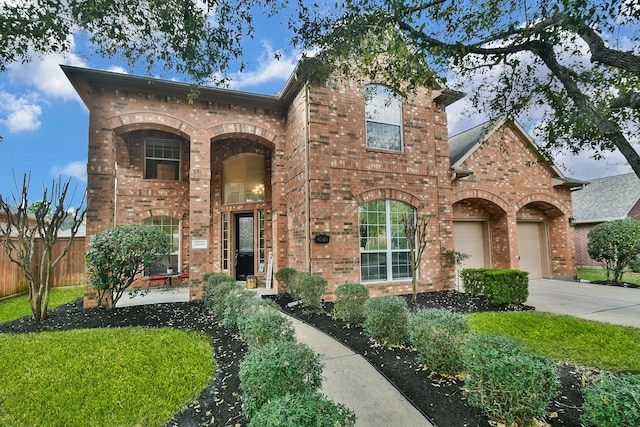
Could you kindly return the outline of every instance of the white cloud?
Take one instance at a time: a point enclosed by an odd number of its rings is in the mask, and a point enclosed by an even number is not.
[[[299,55],[295,54],[290,55],[282,54],[276,59],[276,54],[271,46],[268,42],[264,41],[262,43],[264,51],[258,61],[258,68],[253,71],[236,73],[230,76],[231,82],[229,87],[233,89],[244,89],[251,87],[262,85],[269,82],[287,80],[295,68],[299,59]]]
[[[125,74],[129,74],[125,68],[121,66],[115,65],[111,65],[107,70],[107,71],[116,73]]]
[[[51,170],[51,174],[56,178],[62,176],[72,177],[83,183],[87,183],[87,166],[86,161],[75,161],[61,167],[53,167]]]
[[[35,95],[16,97],[15,95],[5,92],[0,92],[0,111],[5,118],[0,117],[0,123],[7,127],[10,132],[16,133],[37,130],[41,124],[40,118],[42,114],[42,109],[37,103],[38,99]]]

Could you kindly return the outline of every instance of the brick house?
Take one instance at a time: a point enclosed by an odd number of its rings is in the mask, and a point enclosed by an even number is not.
[[[515,239],[515,231],[504,226],[516,218],[508,208],[489,195],[502,193],[499,188],[473,193],[480,169],[472,177],[451,180],[446,107],[463,95],[440,86],[422,90],[404,101],[385,85],[350,82],[330,78],[322,84],[310,83],[294,72],[279,95],[270,96],[206,87],[192,104],[186,101],[192,87],[186,84],[66,66],[62,68],[90,111],[89,130],[87,236],[91,236],[114,225],[125,223],[147,223],[163,228],[172,238],[172,252],[165,265],[190,274],[190,299],[200,299],[204,273],[212,271],[227,272],[241,281],[254,274],[264,287],[268,272],[288,267],[320,274],[329,281],[329,294],[342,282],[365,282],[373,295],[411,292],[408,244],[399,219],[403,213],[429,219],[428,234],[429,245],[419,268],[419,291],[446,289],[454,287],[454,269],[444,254],[453,248],[454,212],[463,213],[467,202],[495,219],[483,197],[505,212],[505,218],[492,225],[493,232],[508,231],[504,239]],[[567,237],[566,218],[572,212],[567,188],[553,187],[552,180],[562,175],[546,167],[536,168],[536,176],[545,180],[534,186],[540,196],[528,193],[527,169],[518,164],[518,185],[525,185],[517,201],[525,218],[552,223],[550,231]],[[554,259],[548,274],[572,276],[573,258],[570,245],[561,245],[554,234],[550,242]],[[517,249],[504,240],[493,257],[495,266],[516,266]],[[94,297],[88,288],[84,306],[95,305]]]
[[[633,173],[618,175],[590,180],[588,185],[572,193],[572,203],[574,208],[573,217],[573,223],[576,235],[576,258],[578,266],[601,266],[601,264],[590,257],[587,250],[588,233],[596,225],[604,222],[628,218],[640,220],[640,179]]]
[[[452,197],[454,247],[456,251],[471,255],[461,266],[472,267],[513,268],[528,271],[530,278],[574,278],[576,274],[574,239],[574,232],[569,220],[572,216],[571,189],[581,186],[582,182],[564,177],[560,171],[543,158],[536,144],[518,122],[509,118],[501,118],[472,128],[449,138],[452,181]]]

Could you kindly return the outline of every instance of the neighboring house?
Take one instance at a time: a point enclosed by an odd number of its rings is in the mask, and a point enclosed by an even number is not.
[[[571,209],[568,183],[554,168],[525,162],[537,160],[530,140],[518,130],[510,158],[500,154],[500,167],[505,169],[503,179],[516,179],[517,192],[506,182],[491,182],[495,160],[478,167],[489,147],[480,146],[462,160],[456,159],[452,182],[449,154],[446,107],[463,95],[440,86],[422,90],[405,101],[387,86],[330,79],[324,83],[312,83],[294,72],[280,94],[271,96],[205,87],[193,103],[186,101],[192,87],[187,84],[66,66],[62,68],[89,109],[87,237],[117,224],[148,223],[164,230],[172,237],[172,252],[164,265],[190,274],[190,299],[201,298],[204,273],[212,271],[225,272],[242,281],[254,274],[263,286],[268,272],[290,267],[322,275],[329,281],[328,295],[342,282],[366,283],[372,295],[411,293],[411,275],[409,250],[400,219],[404,213],[428,219],[428,244],[419,269],[419,291],[454,288],[454,267],[447,262],[447,251],[453,250],[453,215],[489,224],[485,227],[495,249],[482,255],[490,261],[486,265],[518,267],[516,220],[535,221],[544,237],[538,243],[548,245],[544,275],[570,277],[575,276],[571,229],[567,227]],[[460,180],[455,168],[473,169],[474,175]],[[85,306],[96,305],[88,289]],[[479,215],[469,216],[467,206]]]
[[[601,264],[590,257],[587,250],[588,233],[597,224],[609,221],[627,218],[640,220],[640,179],[633,173],[625,174],[590,180],[588,185],[578,191],[572,192],[573,214],[573,222],[576,233],[576,257],[578,266],[600,266]]]
[[[574,232],[569,220],[572,216],[571,199],[571,189],[584,184],[582,182],[567,178],[555,167],[545,160],[534,141],[515,120],[505,118],[480,125],[449,138],[452,180],[453,230],[455,251],[471,255],[461,267],[476,268],[483,267],[520,269],[529,272],[529,278],[574,278],[576,274],[574,252]]]

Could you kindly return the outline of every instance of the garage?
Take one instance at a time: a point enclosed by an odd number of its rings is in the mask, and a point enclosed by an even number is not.
[[[470,255],[471,256],[462,263],[462,268],[482,268],[490,265],[488,261],[488,256],[489,252],[487,248],[488,239],[486,229],[486,222],[478,221],[454,221],[453,225],[454,248],[457,252]]]
[[[519,260],[519,269],[525,271],[529,272],[529,279],[543,278],[545,272],[546,258],[544,248],[546,247],[544,229],[544,223],[536,222],[518,222],[517,226],[518,236]]]

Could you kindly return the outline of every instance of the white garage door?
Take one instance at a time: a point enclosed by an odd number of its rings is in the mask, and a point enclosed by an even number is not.
[[[543,277],[543,265],[544,259],[542,249],[543,245],[542,232],[543,228],[541,223],[529,222],[521,222],[517,224],[519,256],[520,258],[519,265],[519,269],[525,271],[529,272],[529,278],[534,279]]]
[[[470,257],[463,262],[461,268],[481,268],[485,267],[486,252],[485,249],[485,223],[476,221],[454,221],[453,231],[454,241],[454,250],[461,253],[470,255]]]

